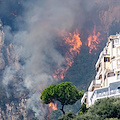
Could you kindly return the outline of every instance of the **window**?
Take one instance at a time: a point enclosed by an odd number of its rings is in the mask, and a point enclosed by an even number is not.
[[[117,74],[117,76],[120,76],[120,70]]]
[[[120,87],[117,88],[120,89]]]
[[[116,46],[116,45],[120,44],[120,39],[116,38],[117,39],[112,40],[112,47],[115,48]]]
[[[114,48],[115,47],[114,43],[114,39],[112,42],[112,47]]]
[[[99,67],[97,67],[97,73],[99,71]]]
[[[106,78],[106,74],[104,77],[104,81]]]
[[[119,43],[119,39],[114,39],[114,41],[115,45]]]
[[[120,70],[117,74],[117,79],[120,79]]]
[[[110,62],[110,57],[104,57],[104,62]]]
[[[110,77],[115,76],[114,72],[109,72],[111,73],[108,73],[107,77]]]
[[[101,67],[101,63],[100,62],[99,67]]]
[[[100,75],[99,78],[100,80],[102,77],[102,75]]]

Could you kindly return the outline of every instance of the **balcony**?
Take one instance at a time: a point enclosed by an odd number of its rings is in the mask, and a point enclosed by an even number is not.
[[[100,99],[106,97],[108,97],[120,95],[120,90],[116,89],[117,90],[112,90],[110,91],[97,94],[97,97],[95,98]]]
[[[93,80],[90,85],[88,89],[88,91],[92,91],[97,88],[100,88],[101,86],[101,79],[97,80]]]
[[[102,71],[102,67],[99,67],[99,70],[97,71],[96,80],[98,78]]]
[[[120,96],[120,81],[116,82],[110,83],[109,87],[102,88],[94,90],[94,91],[89,101],[90,101],[89,104],[90,102],[89,107],[90,105],[91,107],[92,103],[93,105],[96,100],[108,97],[116,96]]]

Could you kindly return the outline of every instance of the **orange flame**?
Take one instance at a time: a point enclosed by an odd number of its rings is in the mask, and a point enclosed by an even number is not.
[[[50,115],[52,110],[57,110],[57,103],[55,103],[55,104],[51,102],[49,105],[49,109],[48,107],[49,112],[47,116],[47,120],[50,120]]]
[[[101,33],[100,35],[100,32],[96,32],[96,27],[95,25],[91,36],[90,34],[88,38],[88,43],[87,44],[90,49],[89,48],[89,53],[93,52],[91,51],[93,50],[97,50],[97,46],[99,45],[100,41],[99,36],[100,38]]]
[[[63,79],[65,76],[66,72],[69,68],[70,66],[71,68],[73,61],[74,63],[74,57],[80,52],[80,48],[82,45],[81,38],[80,40],[80,35],[77,30],[76,31],[72,33],[68,33],[62,32],[62,34],[61,35],[63,39],[65,44],[69,46],[69,50],[65,53],[65,67],[63,68],[57,69],[53,75],[53,76],[56,80],[59,79]]]
[[[51,102],[49,105],[49,107],[53,110],[57,110],[57,103],[55,103],[55,104]]]

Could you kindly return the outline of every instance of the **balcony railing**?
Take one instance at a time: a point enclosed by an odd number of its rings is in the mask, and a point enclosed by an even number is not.
[[[91,104],[95,104],[94,103],[97,99],[101,99],[106,97],[117,96],[119,95],[120,97],[120,89],[110,90],[110,92],[108,88],[108,91],[104,91],[100,93],[97,93],[97,90],[94,92],[91,98]]]

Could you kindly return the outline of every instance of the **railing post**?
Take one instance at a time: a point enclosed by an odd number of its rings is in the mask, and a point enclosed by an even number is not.
[[[96,97],[97,100],[97,91],[95,91]]]
[[[108,96],[110,96],[110,86],[108,89]]]

